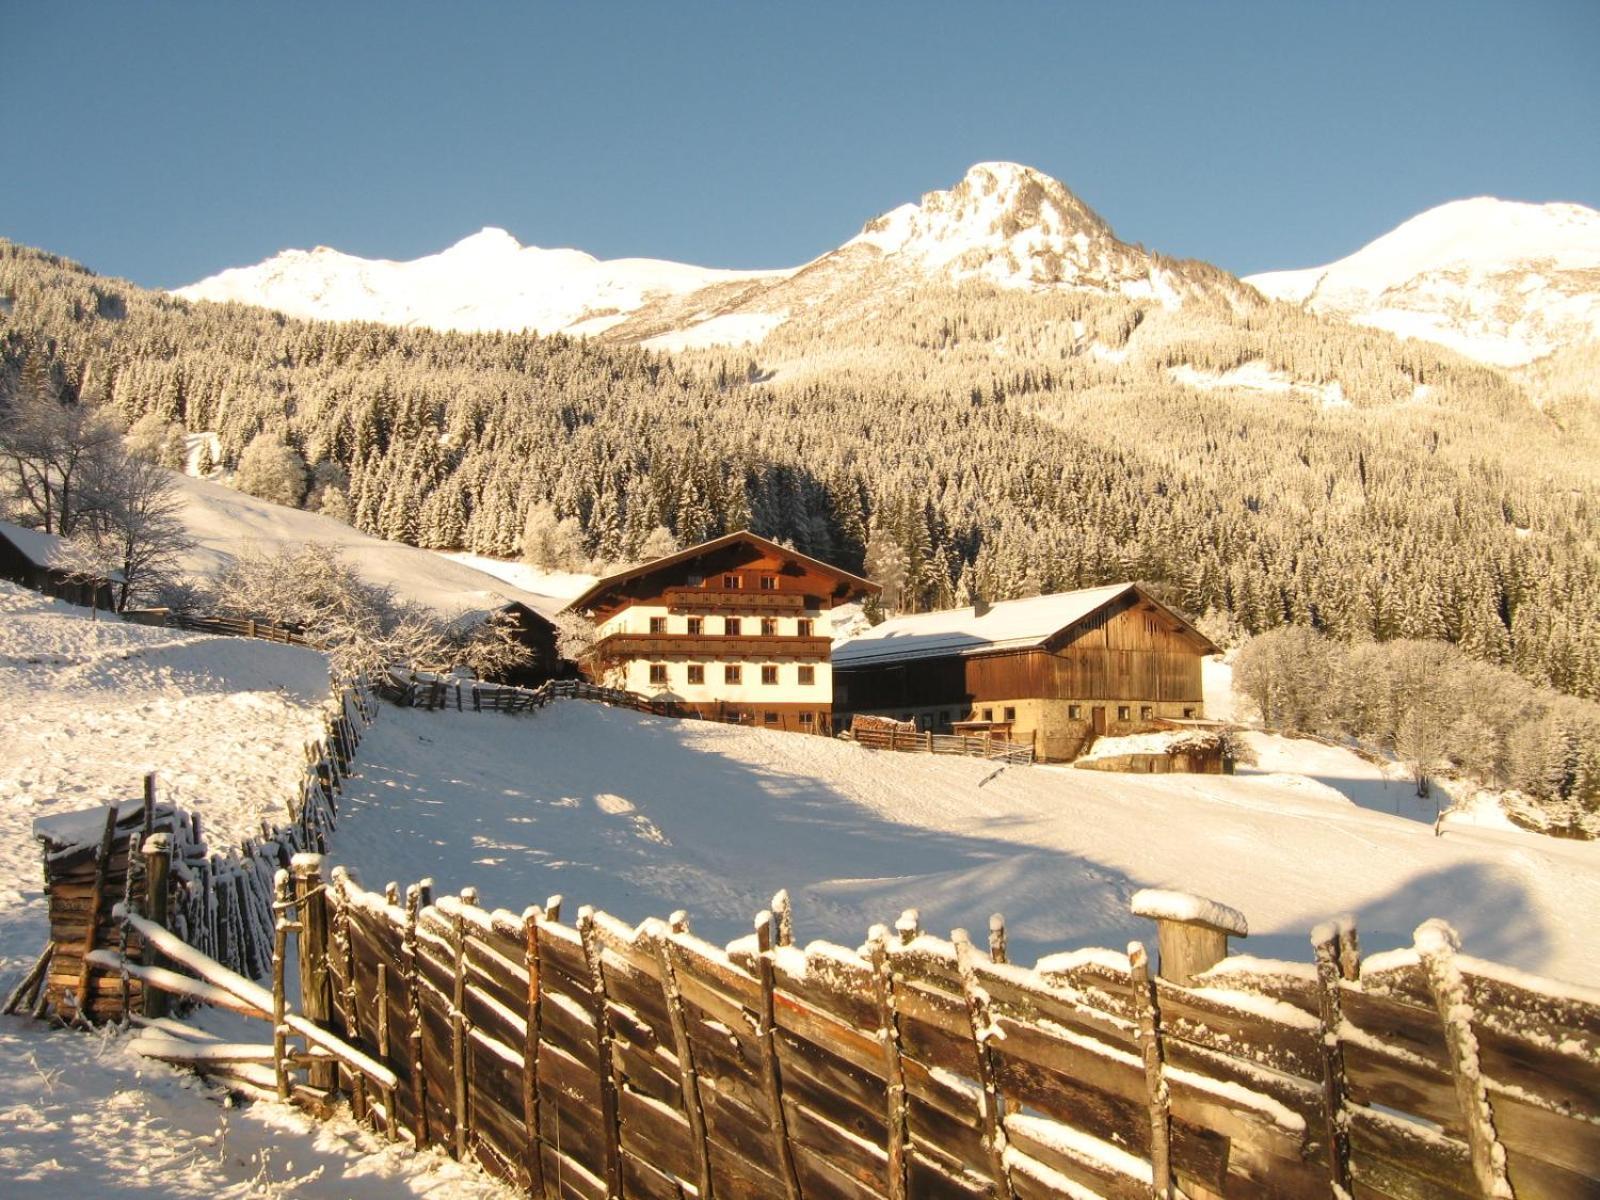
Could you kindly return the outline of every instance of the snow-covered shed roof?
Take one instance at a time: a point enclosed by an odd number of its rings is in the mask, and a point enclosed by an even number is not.
[[[63,540],[58,536],[0,520],[0,534],[37,568],[49,568],[58,565],[63,549]]]
[[[999,602],[980,612],[974,607],[906,615],[889,620],[833,645],[830,659],[836,670],[896,661],[1033,649],[1132,590],[1151,603],[1160,604],[1135,584],[1125,582],[1100,587]],[[1203,639],[1183,618],[1160,606],[1182,625]]]

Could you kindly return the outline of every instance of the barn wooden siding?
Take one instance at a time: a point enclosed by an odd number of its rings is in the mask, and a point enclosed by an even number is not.
[[[1040,648],[910,660],[853,667],[835,664],[835,678],[847,691],[847,709],[855,711],[983,703],[1026,698],[1077,701],[1106,701],[1202,704],[1202,650],[1191,634],[1143,610],[1137,596],[1120,598]]]

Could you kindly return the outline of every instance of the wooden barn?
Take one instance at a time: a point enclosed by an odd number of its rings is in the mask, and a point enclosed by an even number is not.
[[[64,540],[55,535],[0,521],[0,579],[5,579],[72,603],[108,610],[115,609],[113,584],[121,580],[120,573],[114,572],[109,578],[88,579],[59,565],[64,561]]]
[[[831,613],[834,606],[878,591],[876,584],[744,530],[738,531],[600,580],[568,607],[585,614],[596,624],[596,639],[585,665],[595,682],[639,694],[683,713],[811,733],[831,731],[833,688],[830,671]]]
[[[996,737],[1032,743],[1039,761],[1068,761],[1082,752],[1093,736],[1131,734],[1158,720],[1203,718],[1201,663],[1218,649],[1193,626],[1134,583],[1122,584],[891,619],[834,648],[835,711],[841,715],[867,713],[914,721],[919,728],[939,732],[987,732]]]
[[[452,628],[463,633],[491,621],[502,621],[509,624],[513,639],[531,652],[533,658],[527,663],[491,681],[523,687],[536,687],[552,679],[574,679],[578,674],[577,664],[561,657],[558,647],[558,630],[552,620],[531,607],[518,601],[510,601],[496,608],[469,613],[452,622]]]

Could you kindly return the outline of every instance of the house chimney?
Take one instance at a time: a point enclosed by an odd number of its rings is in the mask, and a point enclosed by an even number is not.
[[[991,604],[986,600],[980,597],[975,597],[973,603],[973,609],[975,618],[980,618],[986,615],[992,608]]]

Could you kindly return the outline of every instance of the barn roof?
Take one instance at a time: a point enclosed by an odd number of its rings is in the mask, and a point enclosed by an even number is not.
[[[1099,587],[999,602],[980,612],[973,607],[907,615],[885,621],[833,646],[830,660],[836,670],[918,659],[972,655],[1036,648],[1131,591],[1162,609],[1214,652],[1216,648],[1186,621],[1135,584],[1126,582]]]
[[[59,561],[63,550],[63,540],[58,536],[0,520],[0,534],[37,568],[54,568]]]
[[[718,550],[741,543],[781,556],[791,558],[830,575],[862,592],[880,592],[881,586],[831,564],[804,554],[746,530],[739,530],[602,578],[568,604],[564,611],[578,611],[591,606],[598,599],[622,584],[695,559]]]
[[[66,540],[56,535],[24,527],[0,519],[0,536],[13,545],[20,554],[36,567],[44,570],[65,571],[69,569],[64,565],[70,561],[70,551]],[[114,569],[100,578],[113,582],[120,582],[124,579],[122,571]]]

